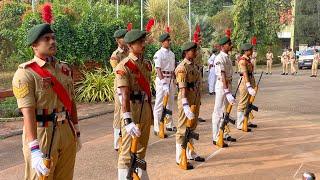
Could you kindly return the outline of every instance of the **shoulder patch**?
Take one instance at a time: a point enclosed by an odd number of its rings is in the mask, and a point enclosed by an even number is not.
[[[18,99],[23,98],[27,95],[29,94],[29,88],[28,84],[19,84],[19,87],[13,86],[13,90],[14,96]]]
[[[117,69],[116,74],[118,74],[122,76],[126,75],[126,72],[122,70],[118,70]]]

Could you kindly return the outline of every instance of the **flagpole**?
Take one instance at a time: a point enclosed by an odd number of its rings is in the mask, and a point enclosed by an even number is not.
[[[141,14],[141,32],[143,29],[143,0],[141,0],[141,10],[140,8]]]
[[[116,17],[118,20],[119,16],[119,0],[116,0]]]
[[[192,33],[191,30],[192,32],[191,25],[191,0],[189,0],[189,40],[191,41],[192,36],[191,38],[192,34],[191,36]]]
[[[167,14],[167,19],[168,27],[170,27],[170,0],[168,0]]]

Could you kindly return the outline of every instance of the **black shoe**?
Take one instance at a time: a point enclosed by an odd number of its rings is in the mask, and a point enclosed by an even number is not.
[[[198,156],[196,158],[192,159],[189,160],[193,160],[197,162],[205,162],[205,158]]]
[[[249,129],[249,127],[246,132],[251,132],[252,130],[253,129]]]
[[[117,152],[118,152],[119,149],[113,149]]]
[[[166,131],[170,131],[175,132],[177,131],[177,128],[175,127],[171,127],[173,128],[166,128]]]
[[[256,128],[259,127],[255,124],[249,124],[248,127],[252,128]]]
[[[228,138],[224,138],[224,140],[232,142],[236,142],[236,139],[231,137],[231,136],[226,137]]]
[[[283,75],[285,75],[285,73],[280,74]]]
[[[223,146],[224,147],[228,147],[228,144],[224,143]],[[216,145],[218,145],[215,143],[217,142],[213,140],[213,144]]]
[[[209,93],[209,95],[214,95],[214,93]]]
[[[154,131],[154,135],[157,136],[159,136],[159,132]],[[169,136],[166,134],[164,134],[164,138],[167,138]]]
[[[200,122],[205,122],[207,121],[199,117],[198,120]]]
[[[187,170],[195,169],[194,168],[192,164],[188,162],[187,165]],[[179,163],[175,163],[178,165],[179,167]]]
[[[288,75],[288,73],[287,73],[284,75]]]
[[[265,74],[268,75],[268,73]]]

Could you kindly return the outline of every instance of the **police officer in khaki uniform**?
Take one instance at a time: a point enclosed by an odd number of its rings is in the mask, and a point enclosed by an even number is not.
[[[55,179],[58,180],[71,180],[73,177],[76,153],[81,148],[80,135],[80,130],[78,122],[75,102],[73,99],[74,95],[73,82],[70,68],[65,64],[55,59],[54,56],[57,52],[55,35],[49,24],[40,24],[33,27],[28,33],[27,42],[28,46],[31,46],[35,55],[33,59],[20,65],[13,78],[12,84],[13,86],[13,92],[17,100],[17,104],[23,115],[24,119],[24,123],[22,139],[23,143],[23,152],[25,163],[25,179],[37,180],[41,176],[48,176],[49,180]],[[51,142],[52,142],[51,151],[51,168],[47,167],[44,163],[44,154],[48,154]],[[59,91],[64,91],[66,96],[60,100],[61,94],[56,93],[55,89],[59,86]],[[67,107],[63,105],[69,97]],[[40,74],[46,71],[46,75]],[[55,132],[53,137],[53,129]]]
[[[181,161],[182,153],[182,146],[185,134],[187,128],[191,128],[191,131],[195,131],[197,124],[197,119],[199,115],[199,111],[200,101],[198,97],[200,93],[199,81],[201,76],[197,65],[193,62],[197,54],[197,44],[192,42],[187,42],[182,47],[184,59],[177,67],[175,71],[179,90],[178,97],[178,112],[179,116],[176,137],[176,161],[178,165]],[[188,148],[187,147],[186,152],[187,159],[202,162],[206,159],[201,157],[195,152]],[[193,127],[187,127],[187,120],[193,120]],[[189,162],[187,169],[192,169],[193,167]],[[191,110],[191,106],[195,106],[194,111]],[[192,140],[190,144],[193,144]]]
[[[212,135],[213,144],[216,145],[218,140],[219,130],[221,124],[223,120],[223,116],[229,103],[233,105],[235,103],[235,99],[231,93],[232,87],[232,81],[233,69],[232,62],[229,56],[229,53],[233,48],[231,40],[227,37],[220,38],[219,44],[221,47],[221,51],[217,56],[215,62],[216,67],[215,71],[217,78],[216,87],[216,95],[215,100],[214,111],[212,115],[212,127],[213,137]],[[228,141],[234,142],[237,141],[225,132],[224,139]],[[224,147],[228,147],[228,144],[224,143]]]
[[[146,153],[152,121],[151,95],[150,84],[152,68],[151,64],[143,59],[143,54],[145,47],[145,43],[146,31],[132,30],[125,35],[124,39],[129,48],[129,53],[128,57],[121,61],[117,66],[115,70],[116,76],[116,87],[120,89],[121,95],[121,125],[122,139],[121,150],[118,161],[118,179],[125,180],[127,176],[130,167],[131,153],[131,146],[134,138],[138,138],[137,158],[144,159]],[[147,173],[142,170],[143,169],[138,168],[138,173],[141,179],[147,178]]]
[[[240,76],[243,78],[239,87],[239,99],[237,111],[237,129],[241,130],[242,128],[244,117],[244,113],[246,108],[249,101],[250,96],[255,96],[256,93],[254,89],[256,84],[255,85],[255,81],[253,71],[253,65],[250,60],[251,57],[253,52],[253,46],[248,43],[241,45],[241,49],[244,53],[239,62],[240,70]],[[253,128],[258,127],[254,124],[249,124],[248,127],[252,127]],[[252,129],[248,129],[249,132]]]
[[[295,63],[296,59],[294,51],[290,48],[289,47],[288,57],[289,55],[290,67],[291,75],[293,75],[297,74],[296,68],[295,67]]]
[[[281,75],[288,75],[288,70],[289,56],[287,49],[285,49],[281,56],[281,57],[283,72]]]
[[[165,95],[169,96],[168,97],[167,110],[171,112],[166,114],[166,131],[176,131],[176,127],[173,126],[172,113],[174,100],[175,90],[175,78],[174,74],[175,66],[175,57],[174,53],[170,49],[170,43],[171,41],[169,33],[165,33],[159,36],[159,42],[161,42],[162,46],[155,54],[154,57],[155,66],[157,74],[156,81],[155,80],[156,88],[156,96],[154,108],[154,134],[159,136],[159,123],[162,116],[163,110],[163,100]]]
[[[315,49],[314,57],[312,67],[312,75],[309,77],[317,77],[318,67],[318,65],[320,61],[320,57],[319,50],[317,49]]]
[[[272,64],[273,60],[274,56],[273,58],[273,52],[272,54],[271,49],[269,49],[266,55],[267,63],[267,65],[266,74],[270,74],[271,76],[272,72]]]
[[[119,29],[121,30],[117,30],[114,34],[114,38],[115,38],[118,45],[118,47],[112,54],[110,58],[110,63],[113,69],[114,70],[117,65],[125,58],[128,56],[128,49],[126,44],[124,41],[124,37],[128,30],[124,29]],[[113,123],[114,133],[114,148],[117,152],[119,148],[119,143],[121,134],[120,129],[120,111],[121,107],[119,97],[121,95],[120,90],[116,88],[116,81],[114,84],[114,119]]]

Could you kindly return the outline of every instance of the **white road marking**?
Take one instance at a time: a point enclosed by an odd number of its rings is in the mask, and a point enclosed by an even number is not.
[[[158,140],[148,145],[149,146],[151,146],[164,140],[175,135],[176,134],[171,134],[173,135],[169,135],[167,138]]]
[[[293,176],[294,179],[302,167],[303,165],[303,163],[301,163],[300,167],[299,167]]]

